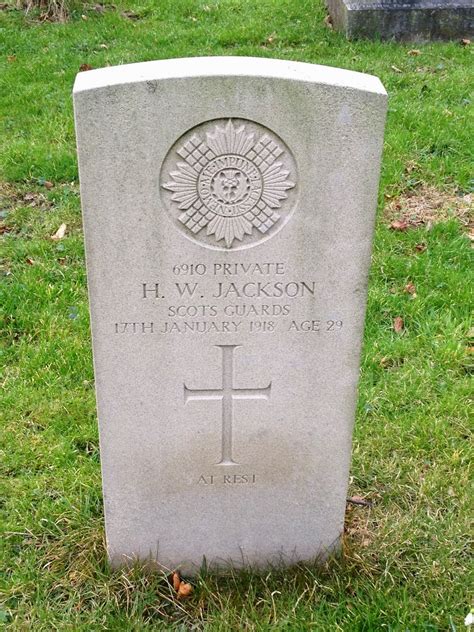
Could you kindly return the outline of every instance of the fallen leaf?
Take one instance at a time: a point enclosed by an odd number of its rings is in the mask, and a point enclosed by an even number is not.
[[[404,327],[404,322],[402,317],[398,316],[394,318],[393,323],[393,329],[396,333],[400,333],[403,331]]]
[[[405,231],[408,227],[409,223],[404,220],[394,220],[390,225],[391,230]]]
[[[394,65],[391,65],[391,69],[398,73],[402,73],[403,71]]]
[[[179,572],[176,571],[172,573],[171,582],[175,591],[178,591],[181,583],[181,578]]]
[[[469,46],[471,44],[471,40],[466,38],[460,40],[460,44],[463,46]]]
[[[427,248],[426,244],[422,243],[419,243],[415,245],[415,250],[417,250],[419,252],[425,252]]]
[[[81,64],[80,68],[79,66],[79,70],[80,72],[84,71],[88,71],[93,69],[93,67],[89,64]]]
[[[51,236],[51,239],[57,241],[55,240],[60,240],[65,236],[67,228],[67,225],[64,223],[62,223],[54,235]]]
[[[53,188],[54,184],[50,181],[47,181],[47,180],[43,182],[43,186],[47,189],[49,190]]]
[[[413,49],[407,52],[409,53],[406,53],[410,56],[417,56],[421,55],[421,51],[417,49]]]
[[[360,496],[355,495],[347,499],[348,503],[361,506],[366,506],[370,507],[374,504],[372,502]]]
[[[17,58],[16,55],[8,55],[7,57],[7,61],[11,63],[12,62],[16,61]]]
[[[193,591],[193,588],[191,584],[183,582],[181,582],[178,589],[177,594],[177,599],[189,597]]]
[[[25,260],[28,265],[34,265],[34,263],[35,263],[33,259],[29,257],[28,256]]]
[[[58,260],[57,260],[60,265],[65,265],[66,263],[66,258],[62,257],[63,258],[58,258]]]
[[[411,281],[404,286],[404,290],[405,292],[410,294],[416,296],[416,288],[415,286]]]

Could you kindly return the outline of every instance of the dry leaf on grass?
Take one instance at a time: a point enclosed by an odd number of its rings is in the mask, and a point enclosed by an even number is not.
[[[177,572],[172,573],[171,582],[175,591],[178,591],[181,583],[181,579],[179,573]]]
[[[183,582],[181,582],[178,589],[177,593],[177,597],[178,599],[183,598],[190,596],[193,590],[193,588],[191,584]]]
[[[50,236],[52,240],[61,240],[65,236],[67,228],[67,225],[64,223],[62,223],[54,235]]]
[[[419,252],[425,252],[427,248],[427,247],[425,243],[419,243],[415,245],[415,250]]]
[[[179,571],[174,571],[168,578],[168,580],[177,594],[177,598],[180,599],[188,597],[193,591],[192,585],[186,582],[182,581]]]
[[[25,260],[28,265],[34,265],[34,263],[35,263],[33,259],[29,257],[28,256]]]
[[[393,323],[393,329],[396,333],[400,333],[403,331],[404,327],[404,322],[402,316],[398,316],[394,318]]]
[[[80,72],[92,70],[94,68],[89,64],[88,64],[84,63],[86,64],[81,64],[81,67],[80,65],[79,70]]]
[[[407,222],[403,220],[395,220],[390,224],[390,228],[393,230],[403,231],[407,230],[408,226]]]
[[[417,49],[413,49],[407,52],[409,53],[406,53],[410,56],[417,56],[421,55],[421,51]]]
[[[405,292],[414,296],[416,296],[416,288],[415,286],[411,281],[404,286],[404,290]]]
[[[372,502],[358,495],[347,498],[347,502],[354,505],[370,507],[374,504]]]
[[[471,40],[466,38],[460,40],[460,44],[463,46],[469,46],[471,44]]]

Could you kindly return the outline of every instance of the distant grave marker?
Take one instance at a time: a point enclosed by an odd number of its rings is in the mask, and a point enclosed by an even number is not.
[[[349,39],[364,38],[410,42],[426,42],[440,40],[450,40],[470,38],[474,35],[474,5],[472,0],[325,0],[335,28],[344,32]]]

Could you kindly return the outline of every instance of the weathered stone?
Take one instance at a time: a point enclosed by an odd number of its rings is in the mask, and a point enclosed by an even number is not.
[[[325,0],[335,28],[344,32],[349,39],[366,38],[412,42],[422,42],[434,40],[447,40],[473,37],[474,31],[474,5],[472,0],[381,0]]]
[[[342,534],[366,292],[387,95],[378,78],[338,69],[276,60],[226,57],[151,62],[78,74],[74,94],[86,246],[109,557],[114,565],[139,558],[167,567],[195,571],[205,558],[211,565],[287,563],[324,556],[338,546]]]

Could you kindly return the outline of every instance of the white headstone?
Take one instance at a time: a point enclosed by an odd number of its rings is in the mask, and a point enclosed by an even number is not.
[[[219,57],[158,61],[79,73],[74,95],[91,311],[108,549],[113,565],[139,559],[194,572],[205,558],[210,565],[286,563],[323,557],[338,546],[343,528],[368,273],[386,106],[386,92],[376,77],[328,67],[267,59]]]

